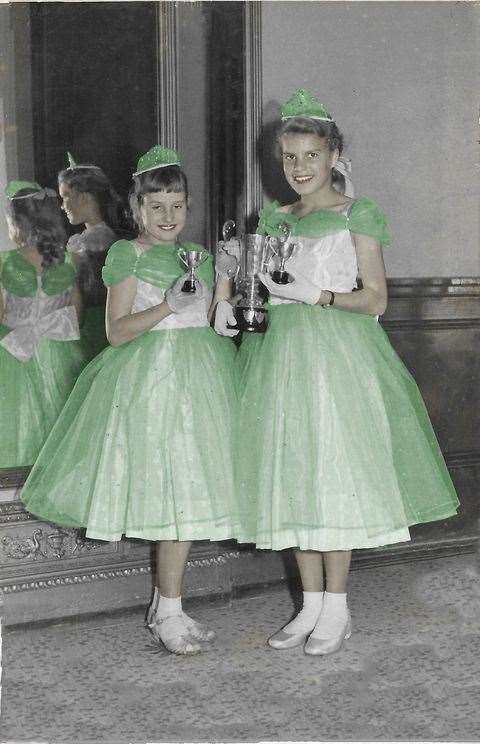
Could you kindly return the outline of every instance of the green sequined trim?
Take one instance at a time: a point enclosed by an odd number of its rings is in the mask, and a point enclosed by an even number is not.
[[[278,237],[280,233],[279,225],[286,222],[290,225],[294,236],[310,238],[321,238],[344,230],[348,230],[353,233],[363,234],[372,237],[383,246],[390,244],[390,238],[386,218],[381,209],[371,200],[366,197],[361,197],[354,202],[348,216],[344,214],[326,209],[321,209],[300,218],[280,211],[278,202],[274,202],[261,210],[257,231],[261,234],[266,234]]]
[[[174,281],[184,274],[186,270],[179,258],[176,251],[183,246],[171,244],[154,245],[137,256],[134,246],[130,241],[121,240],[112,245],[107,255],[106,263],[102,271],[102,277],[106,287],[116,284],[133,275],[142,281],[162,289],[170,287]],[[200,279],[211,288],[214,282],[213,262],[210,255],[207,260],[198,268],[196,272]],[[199,245],[197,249],[203,249]]]
[[[34,297],[38,288],[37,272],[34,267],[22,256],[17,249],[9,252],[2,261],[0,275],[0,284],[11,294],[22,297]],[[61,294],[73,286],[75,282],[76,270],[70,257],[66,255],[64,263],[52,267],[42,272],[41,277],[41,285],[44,292],[50,296]]]

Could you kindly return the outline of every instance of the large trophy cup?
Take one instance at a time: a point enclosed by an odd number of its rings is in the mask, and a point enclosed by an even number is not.
[[[178,250],[177,254],[179,258],[186,267],[189,274],[182,287],[182,292],[188,293],[192,293],[196,291],[196,281],[195,270],[207,259],[209,254],[204,250],[197,246],[186,244]]]
[[[282,236],[273,239],[270,245],[271,249],[279,259],[280,263],[279,268],[271,272],[271,279],[278,284],[283,285],[293,282],[292,276],[286,271],[285,266],[287,260],[292,256],[295,246],[291,239],[291,229],[287,223],[283,223],[278,226]]]
[[[240,296],[240,300],[233,308],[237,325],[232,327],[244,332],[253,333],[265,333],[268,323],[268,312],[264,304],[267,296],[267,292],[257,275],[267,270],[268,262],[271,256],[270,237],[257,234],[246,234],[240,239],[235,239],[239,248],[237,259],[237,266],[233,276],[235,280],[236,291]],[[231,238],[231,232],[232,220],[224,225],[223,236]]]

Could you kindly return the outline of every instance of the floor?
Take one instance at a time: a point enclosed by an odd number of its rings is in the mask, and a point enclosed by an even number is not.
[[[200,657],[177,658],[156,647],[143,627],[143,612],[135,611],[34,627],[4,629],[2,724],[0,741],[91,744],[163,742],[344,741],[480,741],[480,603],[479,556],[467,555],[357,570],[351,574],[349,598],[355,633],[337,654],[322,658],[305,657],[301,648],[276,652],[265,645],[265,638],[289,619],[294,604],[286,586],[258,596],[241,597],[228,604],[196,605],[190,613],[217,630],[219,639]]]

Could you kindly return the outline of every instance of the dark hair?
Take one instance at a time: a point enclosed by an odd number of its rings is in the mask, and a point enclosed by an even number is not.
[[[17,232],[16,238],[18,242],[36,248],[42,257],[42,270],[64,262],[65,246],[67,238],[62,211],[57,197],[44,194],[41,198],[17,198],[9,199],[6,206],[7,212]],[[38,194],[37,190],[26,188],[17,192],[16,197]]]
[[[64,169],[58,175],[58,184],[64,183],[81,193],[89,193],[95,198],[103,221],[118,235],[130,229],[122,201],[105,174],[100,168],[83,166]]]
[[[188,200],[188,188],[187,177],[179,165],[171,165],[144,172],[134,177],[133,181],[133,185],[129,195],[129,202],[133,218],[139,229],[143,230],[144,226],[141,217],[140,208],[143,202],[143,198],[145,194],[159,192],[159,191],[184,193]]]
[[[342,154],[344,139],[335,122],[317,120],[311,118],[298,116],[288,119],[280,124],[277,135],[277,140],[285,134],[312,134],[322,138],[326,138],[328,146],[331,152],[338,149],[340,155]]]

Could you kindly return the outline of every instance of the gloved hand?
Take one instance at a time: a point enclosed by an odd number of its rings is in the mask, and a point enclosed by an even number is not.
[[[165,293],[165,300],[170,309],[173,313],[181,313],[190,310],[197,304],[205,300],[205,285],[196,277],[196,291],[191,293],[182,292],[183,283],[190,277],[187,272],[175,282]]]
[[[307,279],[300,275],[293,277],[294,281],[288,284],[282,285],[275,283],[272,279],[269,274],[263,273],[259,273],[259,278],[272,295],[313,305],[317,303],[320,298],[322,290]]]
[[[215,315],[214,328],[218,335],[233,337],[238,334],[239,330],[228,328],[227,325],[237,325],[232,305],[226,300],[220,300],[217,304],[215,310]]]
[[[239,259],[241,251],[241,246],[239,240],[233,238],[228,241],[219,241],[217,245],[215,261],[215,268],[218,275],[226,279],[231,279],[235,277],[239,263]]]

